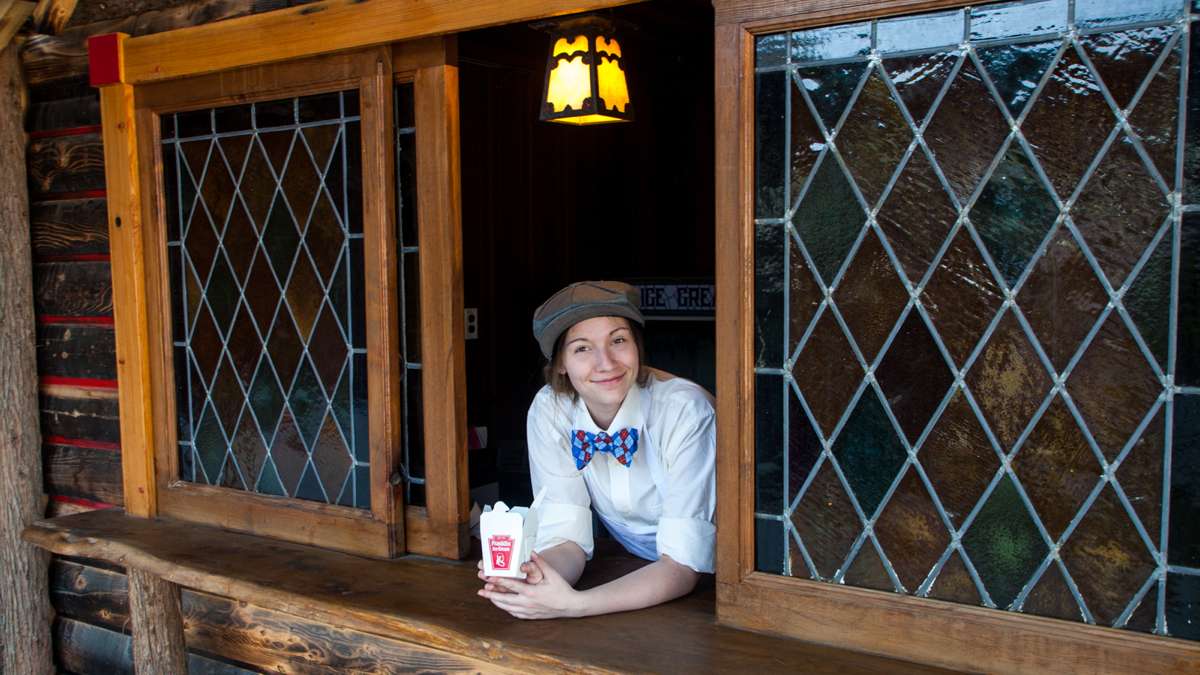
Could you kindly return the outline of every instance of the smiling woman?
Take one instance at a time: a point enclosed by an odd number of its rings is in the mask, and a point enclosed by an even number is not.
[[[517,618],[548,618],[589,615],[647,607],[690,593],[702,573],[713,572],[715,484],[715,416],[710,395],[696,384],[644,365],[641,326],[644,322],[635,288],[619,282],[578,282],[556,293],[534,313],[534,335],[548,361],[545,370],[547,383],[532,401],[527,421],[533,492],[544,493],[535,558],[524,566],[525,580],[480,576],[487,582],[480,594]],[[606,585],[580,592],[572,588],[593,552],[592,509],[609,532],[631,553],[653,563]]]

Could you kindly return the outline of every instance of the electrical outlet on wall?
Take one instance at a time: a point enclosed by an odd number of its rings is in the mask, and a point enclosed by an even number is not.
[[[472,340],[478,338],[478,312],[477,308],[465,308],[465,340]]]

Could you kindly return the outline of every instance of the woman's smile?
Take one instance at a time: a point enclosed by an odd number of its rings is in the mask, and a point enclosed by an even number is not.
[[[606,429],[614,418],[630,389],[635,384],[640,365],[638,352],[628,320],[622,317],[601,316],[585,320],[575,324],[567,331],[563,346],[562,370],[569,378],[573,387],[583,400],[597,425]]]

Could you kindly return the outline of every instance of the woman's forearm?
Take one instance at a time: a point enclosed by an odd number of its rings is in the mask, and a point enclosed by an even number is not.
[[[583,572],[586,562],[586,555],[579,545],[568,540],[538,553],[543,563],[548,563],[569,585],[574,586]]]
[[[699,573],[686,566],[676,562],[664,555],[659,560],[615,580],[591,589],[579,592],[579,604],[577,616],[588,616],[613,612],[634,610],[659,604],[685,595],[694,588],[699,578]]]

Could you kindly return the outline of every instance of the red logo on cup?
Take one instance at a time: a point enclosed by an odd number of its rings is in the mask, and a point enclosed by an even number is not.
[[[488,543],[492,558],[492,565],[494,569],[501,570],[509,570],[511,562],[513,543],[513,538],[506,535],[495,535],[488,538]]]

